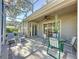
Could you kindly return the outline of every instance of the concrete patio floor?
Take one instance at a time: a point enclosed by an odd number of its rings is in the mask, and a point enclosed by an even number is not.
[[[11,46],[9,51],[9,55],[8,58],[11,59],[52,59],[52,57],[48,55],[46,51],[48,51],[45,49],[47,48],[43,46],[41,42],[33,40],[33,39],[26,38],[26,41],[21,43],[20,42],[16,44],[12,45]]]
[[[43,44],[41,41],[43,39],[39,38],[35,38],[37,37],[33,38],[35,37],[31,38],[26,38],[24,42],[22,42],[22,43],[18,41],[16,44],[12,44],[11,46],[7,46],[8,52],[4,52],[4,55],[6,54],[8,55],[8,57],[8,59],[54,59],[54,58],[48,55],[47,52],[47,47],[44,45]],[[63,49],[67,51],[63,51],[66,53],[62,54],[61,59],[78,59],[76,57],[76,53],[70,52],[72,53],[69,53],[67,52],[68,48],[66,47]],[[4,56],[6,59],[7,56],[5,56]],[[5,48],[6,48],[6,47],[5,46]],[[70,50],[70,49],[69,48],[69,50]],[[4,59],[4,58],[3,57],[3,59]]]

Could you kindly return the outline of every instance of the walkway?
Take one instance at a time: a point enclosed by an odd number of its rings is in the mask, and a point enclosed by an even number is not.
[[[16,44],[13,44],[10,46],[10,49],[8,49],[8,52],[4,52],[8,54],[8,59],[55,59],[53,58],[47,54],[47,47],[43,45],[41,41],[42,39],[41,38],[36,38],[36,37],[35,38],[34,37],[33,38],[26,38],[26,40],[23,42],[22,43],[18,42]],[[71,53],[68,53],[66,52],[66,54],[64,54],[63,56],[61,56],[62,58],[61,59],[76,59],[76,56]],[[65,48],[67,50],[67,48]],[[3,59],[5,59],[4,57]],[[6,47],[7,48],[7,47]],[[55,54],[55,53],[54,53]],[[5,54],[4,54],[5,55]],[[6,56],[5,56],[6,57]]]

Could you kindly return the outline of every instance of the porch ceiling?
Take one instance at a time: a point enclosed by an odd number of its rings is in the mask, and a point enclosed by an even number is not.
[[[77,4],[77,1],[75,0],[58,0],[54,3],[50,2],[52,3],[48,4],[39,10],[35,12],[24,20],[26,20],[26,22],[33,21],[31,20],[39,21],[37,19],[41,18],[39,17],[44,17],[46,14],[46,16],[52,13],[54,14],[52,16],[57,13],[58,14],[57,12],[59,11],[62,12],[60,10],[64,11],[62,9],[67,7],[71,8],[72,7],[68,7],[75,4]],[[67,9],[68,9],[69,8],[67,8]],[[70,10],[71,10],[71,9],[70,8]],[[37,20],[35,20],[35,19],[36,19]]]
[[[47,20],[45,18],[45,16],[49,16],[52,17],[56,14],[59,15],[69,13],[71,13],[75,11],[77,12],[77,4],[73,4],[73,5],[68,6],[58,10],[54,12],[50,13],[46,15],[43,15],[43,16],[33,20],[28,21],[31,22],[38,22],[36,23]]]

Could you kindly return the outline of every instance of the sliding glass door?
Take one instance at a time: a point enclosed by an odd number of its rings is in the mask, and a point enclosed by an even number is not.
[[[32,36],[36,36],[37,34],[37,26],[38,25],[34,24],[32,26]]]
[[[52,23],[48,23],[43,25],[44,27],[44,34],[47,36],[52,37]]]
[[[60,22],[59,20],[57,25],[59,26],[55,28],[55,22],[43,24],[43,28],[44,34],[48,37],[53,37],[53,33],[55,33],[57,29],[58,30],[60,31]]]
[[[52,37],[52,23],[50,23],[42,25],[44,26],[44,34],[47,36]]]

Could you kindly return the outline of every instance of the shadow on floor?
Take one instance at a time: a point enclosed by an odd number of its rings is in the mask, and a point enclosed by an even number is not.
[[[8,59],[54,59],[54,58],[48,55],[47,52],[47,47],[42,44],[41,41],[34,39],[36,38],[32,39],[33,38],[29,39],[26,39],[26,41],[20,43],[14,44],[13,43],[10,47],[9,45],[9,52],[8,57],[9,55]],[[62,59],[67,59],[67,52],[65,52],[65,54]],[[67,48],[66,47],[66,49],[67,49]],[[70,57],[70,59],[71,59],[71,58]]]

